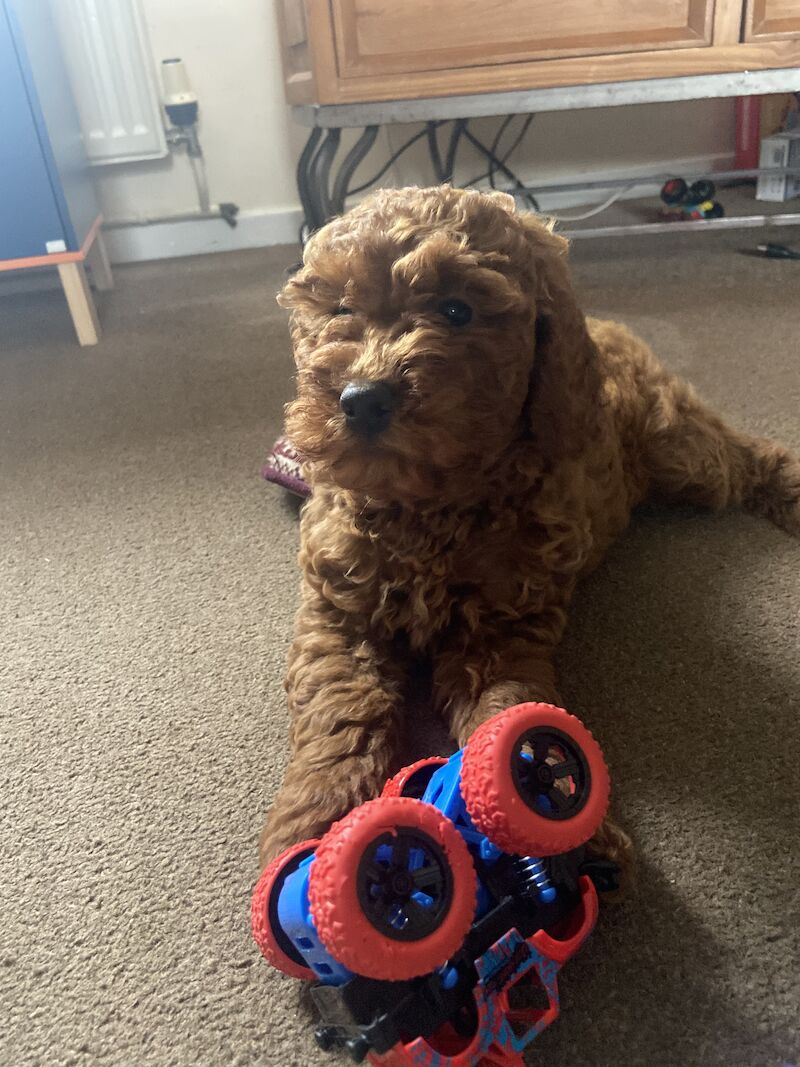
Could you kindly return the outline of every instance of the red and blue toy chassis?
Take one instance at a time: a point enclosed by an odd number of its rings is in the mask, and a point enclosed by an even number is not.
[[[580,898],[559,937],[550,935],[540,929],[526,939],[515,926],[508,930],[474,962],[476,981],[471,991],[464,989],[464,1003],[472,1002],[475,1006],[461,1016],[458,1009],[432,1034],[398,1042],[384,1054],[370,1053],[367,1058],[374,1064],[386,1067],[490,1067],[523,1067],[522,1051],[559,1015],[558,971],[582,945],[594,927],[598,911],[597,892],[589,876],[580,876]],[[511,996],[520,992],[522,1001],[540,999],[545,1003],[511,1006]],[[466,1015],[467,1026],[457,1027],[452,1023]]]
[[[547,705],[521,705],[492,719],[454,757],[422,761],[389,780],[382,797],[359,807],[321,839],[288,851],[265,871],[253,897],[253,933],[267,958],[286,973],[317,980],[311,991],[322,1020],[314,1035],[322,1050],[345,1049],[357,1063],[366,1058],[377,1067],[521,1067],[523,1050],[559,1015],[558,971],[588,938],[598,915],[597,887],[613,887],[613,866],[589,857],[583,845],[604,815],[608,797],[608,775],[596,742],[577,719]],[[538,855],[523,854],[525,844],[539,844]]]

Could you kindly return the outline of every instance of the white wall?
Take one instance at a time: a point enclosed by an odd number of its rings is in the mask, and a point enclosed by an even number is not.
[[[294,125],[284,103],[274,10],[271,0],[142,0],[155,61],[181,55],[200,98],[202,141],[207,161],[212,199],[238,202],[244,216],[238,233],[223,234],[222,247],[289,239],[296,232],[298,201],[294,185],[294,165],[306,133]],[[568,178],[592,170],[621,173],[664,162],[727,157],[733,150],[733,101],[712,101],[541,115],[534,120],[524,148],[514,155],[513,166],[526,179]],[[197,202],[189,164],[181,152],[162,161],[98,168],[98,188],[106,218],[149,217],[192,210]],[[356,179],[375,172],[387,156],[389,139],[397,147],[415,128],[397,127],[382,135]],[[397,183],[431,180],[422,148],[394,168],[390,178]],[[483,168],[471,152],[463,152],[460,174],[464,180]],[[490,142],[498,120],[480,120],[474,126]],[[159,254],[152,240],[133,254]],[[222,224],[214,221],[205,225],[218,234]],[[117,241],[117,258],[126,258]]]
[[[156,64],[174,55],[183,58],[200,101],[201,134],[213,200],[235,201],[244,209],[285,210],[297,206],[293,174],[294,162],[303,134],[292,127],[283,99],[276,26],[271,0],[141,0]],[[182,151],[165,160],[97,168],[99,191],[106,216],[159,215],[193,209],[197,202],[190,167]]]

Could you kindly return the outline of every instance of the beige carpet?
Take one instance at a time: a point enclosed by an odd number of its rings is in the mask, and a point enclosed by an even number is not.
[[[280,494],[259,481],[259,468],[292,387],[286,327],[272,296],[295,250],[287,248],[118,269],[118,289],[101,300],[106,338],[95,350],[74,347],[59,294],[0,296],[0,740],[2,747],[0,913],[0,1065],[311,1065],[327,1061],[313,1046],[297,984],[271,973],[248,938],[248,905],[258,828],[284,765],[286,729],[280,680],[295,598],[296,517]],[[618,814],[636,836],[641,853],[641,890],[627,906],[603,913],[595,937],[563,974],[563,1016],[535,1045],[530,1062],[555,1067],[629,1064],[653,1067],[773,1067],[800,1062],[800,621],[800,546],[754,518],[647,510],[581,593],[561,660],[565,694],[604,742],[614,777]],[[627,320],[738,424],[800,444],[798,264],[741,258],[734,250],[758,236],[738,237],[681,237],[576,247],[576,267],[587,309]]]

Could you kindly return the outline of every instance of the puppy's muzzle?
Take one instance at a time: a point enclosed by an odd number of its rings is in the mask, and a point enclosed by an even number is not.
[[[371,437],[381,434],[388,428],[397,405],[397,396],[394,390],[386,381],[351,381],[345,386],[340,396],[340,405],[349,429],[362,436]]]

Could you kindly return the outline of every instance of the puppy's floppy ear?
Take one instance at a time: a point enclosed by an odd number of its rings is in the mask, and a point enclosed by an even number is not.
[[[536,306],[535,349],[528,406],[529,428],[545,461],[554,462],[580,454],[590,442],[598,425],[600,380],[596,349],[588,333],[585,318],[576,301],[567,260],[568,242],[532,216],[519,216],[525,228],[532,261],[534,296]]]
[[[277,303],[284,309],[291,310],[307,296],[312,292],[308,277],[308,272],[304,265],[301,265],[288,277],[283,286],[276,296]]]
[[[282,308],[292,311],[300,304],[305,303],[309,298],[313,298],[314,292],[311,276],[310,261],[320,244],[320,230],[311,235],[303,248],[301,262],[291,269],[283,286],[277,295],[277,302]],[[327,231],[330,227],[323,228]]]

